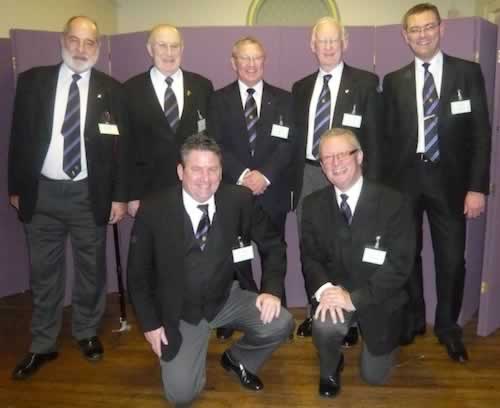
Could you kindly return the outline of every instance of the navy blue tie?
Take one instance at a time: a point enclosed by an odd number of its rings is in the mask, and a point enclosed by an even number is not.
[[[179,112],[177,100],[175,95],[171,86],[173,82],[173,78],[167,77],[165,80],[167,84],[167,88],[164,95],[164,113],[167,120],[172,130],[176,132],[179,122]]]
[[[330,119],[331,95],[330,90],[328,85],[330,78],[331,80],[332,75],[328,74],[323,77],[324,82],[316,108],[316,111],[314,123],[313,142],[312,151],[313,156],[317,159],[319,159],[319,144],[321,136],[330,128]]]
[[[341,199],[340,210],[344,218],[348,225],[350,225],[352,221],[352,212],[350,207],[347,201],[348,199],[348,195],[344,194],[340,194]]]
[[[248,88],[247,91],[248,95],[245,104],[244,110],[245,118],[248,134],[248,139],[250,152],[253,157],[255,152],[257,132],[257,128],[258,114],[256,102],[253,96],[256,90],[252,88]]]
[[[439,148],[438,125],[438,117],[439,99],[432,74],[429,70],[429,63],[423,63],[423,67],[425,71],[424,75],[423,98],[424,133],[425,151],[425,156],[431,161],[438,161],[440,155]]]
[[[82,77],[79,75],[74,73],[72,82],[70,86],[66,110],[61,132],[64,138],[63,170],[72,180],[81,172],[81,137],[80,114],[80,96],[77,81]]]
[[[195,236],[199,244],[200,249],[203,251],[206,245],[207,241],[208,234],[210,227],[210,221],[208,211],[208,204],[204,204],[196,206],[203,212],[202,217],[199,222]]]

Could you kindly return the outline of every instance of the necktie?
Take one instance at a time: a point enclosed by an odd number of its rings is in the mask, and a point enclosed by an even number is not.
[[[321,135],[329,129],[330,125],[330,118],[331,96],[330,90],[328,84],[329,80],[331,79],[332,75],[328,74],[323,77],[324,82],[316,108],[315,120],[314,121],[313,143],[312,152],[313,156],[317,159],[319,158],[319,144]]]
[[[350,207],[347,201],[348,199],[348,195],[344,194],[340,194],[341,199],[340,210],[342,214],[348,225],[350,225],[352,221],[352,212]]]
[[[425,154],[428,159],[432,161],[437,161],[440,155],[439,150],[438,125],[438,116],[439,98],[436,89],[432,73],[429,70],[429,63],[424,63],[423,67],[425,71],[424,75],[423,98],[424,133],[425,150]]]
[[[258,119],[257,105],[253,96],[255,90],[252,88],[248,88],[247,91],[248,95],[246,100],[244,109],[245,119],[247,127],[250,152],[253,157],[255,151],[257,131],[256,126]]]
[[[172,130],[176,132],[179,122],[179,111],[176,97],[171,86],[174,80],[170,77],[168,77],[164,80],[167,84],[167,88],[164,95],[164,113],[167,120]]]
[[[210,221],[208,213],[208,204],[204,204],[196,206],[203,212],[203,214],[198,225],[196,233],[196,239],[198,242],[201,250],[203,251],[206,245],[206,243],[210,226]]]
[[[77,81],[82,77],[79,75],[74,73],[72,82],[70,85],[66,110],[61,132],[64,138],[63,170],[71,179],[73,179],[81,172],[81,141],[80,112],[80,96]]]

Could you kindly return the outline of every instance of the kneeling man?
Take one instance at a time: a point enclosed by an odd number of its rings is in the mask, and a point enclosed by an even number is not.
[[[364,342],[361,357],[361,377],[370,384],[383,384],[388,380],[391,368],[397,355],[403,306],[408,299],[403,287],[410,273],[415,246],[410,206],[401,194],[363,178],[362,173],[363,152],[354,133],[345,129],[333,129],[322,135],[319,149],[321,167],[331,185],[315,192],[305,198],[302,218],[301,253],[303,269],[310,297],[317,301],[313,320],[313,341],[320,355],[320,373],[319,392],[321,396],[334,397],[340,392],[340,376],[344,363],[344,358],[340,350],[343,340],[351,325],[357,322],[362,334]]]
[[[220,184],[222,174],[221,151],[216,142],[206,136],[200,134],[189,137],[181,148],[181,161],[176,170],[183,185],[150,196],[142,201],[132,233],[128,269],[128,286],[137,317],[154,352],[159,357],[165,394],[168,400],[176,405],[189,405],[204,388],[206,357],[211,329],[228,325],[242,331],[244,335],[222,354],[221,367],[237,376],[244,387],[257,391],[264,387],[255,373],[293,330],[293,318],[280,304],[286,265],[285,244],[262,210],[255,206],[251,191],[241,186]],[[251,240],[256,243],[263,262],[263,276],[260,294],[246,289],[254,286],[252,276],[247,275],[249,268],[242,266],[252,258]]]

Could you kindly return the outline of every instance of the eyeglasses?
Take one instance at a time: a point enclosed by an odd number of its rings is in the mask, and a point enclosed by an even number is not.
[[[249,64],[252,62],[256,63],[256,64],[260,63],[264,60],[264,56],[262,55],[258,56],[254,56],[242,55],[243,56],[239,56],[235,57],[242,63],[245,64]]]
[[[352,156],[355,153],[359,151],[359,149],[354,149],[350,151],[341,152],[334,154],[326,156],[320,157],[320,161],[324,163],[332,161],[335,159],[339,162],[345,161],[348,157]]]
[[[159,42],[155,42],[154,45],[156,47],[160,50],[164,52],[168,50],[170,50],[171,53],[175,53],[179,52],[181,48],[181,44],[179,43],[169,43]]]
[[[337,39],[330,38],[328,39],[317,39],[315,40],[317,44],[318,45],[324,48],[328,46],[335,46],[341,43],[341,39],[337,38]]]
[[[426,25],[421,27],[415,26],[408,29],[405,31],[411,36],[417,36],[423,33],[423,34],[427,34],[432,32],[437,29],[440,25],[440,23],[430,23]]]

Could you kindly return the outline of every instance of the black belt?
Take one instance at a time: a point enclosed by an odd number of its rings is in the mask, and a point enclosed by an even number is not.
[[[321,166],[319,160],[313,160],[306,158],[305,161],[306,164],[311,165],[316,167],[320,167]]]
[[[437,164],[439,163],[439,160],[433,161],[428,158],[425,154],[426,153],[416,153],[415,158],[416,156],[416,160],[424,163]]]

